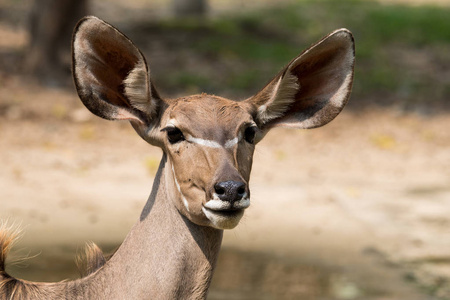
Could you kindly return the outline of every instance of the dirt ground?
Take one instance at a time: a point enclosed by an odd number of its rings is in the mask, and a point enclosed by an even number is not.
[[[288,257],[307,263],[339,269],[363,291],[375,290],[381,293],[390,293],[396,297],[372,299],[402,299],[405,292],[410,299],[425,299],[422,291],[448,296],[448,282],[450,275],[450,148],[449,115],[426,117],[399,114],[394,111],[374,109],[363,112],[345,112],[326,127],[308,131],[276,129],[257,147],[252,174],[252,205],[239,227],[225,234],[224,247],[246,252],[265,253],[277,257]],[[119,244],[136,219],[148,195],[161,154],[160,150],[148,145],[137,136],[128,124],[103,121],[92,116],[84,109],[73,91],[45,89],[35,85],[22,86],[19,78],[3,78],[0,97],[15,101],[15,105],[2,107],[0,119],[0,143],[2,167],[0,171],[0,219],[20,223],[24,230],[18,253],[30,255],[42,254],[27,263],[44,262],[47,272],[18,271],[33,279],[62,279],[68,274],[48,276],[54,266],[49,257],[59,251],[72,258],[84,242],[91,240],[107,247]]]
[[[209,299],[436,299],[450,299],[450,115],[446,113],[430,116],[409,115],[391,108],[368,108],[362,111],[345,111],[328,126],[308,131],[275,129],[257,146],[251,180],[252,204],[236,230],[226,231],[223,250]],[[109,250],[118,245],[136,220],[148,196],[162,151],[147,144],[137,136],[127,123],[108,122],[90,115],[78,99],[74,90],[45,88],[24,80],[22,76],[0,73],[0,220],[18,224],[23,228],[23,236],[12,256],[31,258],[12,268],[15,275],[34,280],[59,280],[78,276],[72,263],[67,265],[86,241],[94,241]],[[0,50],[22,49],[27,37],[23,31],[3,28],[0,23]],[[236,286],[243,282],[249,282],[238,290]]]

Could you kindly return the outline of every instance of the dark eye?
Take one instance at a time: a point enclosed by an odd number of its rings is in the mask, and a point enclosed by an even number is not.
[[[255,137],[257,128],[254,126],[250,126],[252,127],[247,127],[244,133],[244,138],[248,143],[253,144],[254,142]]]
[[[167,132],[167,136],[170,143],[173,144],[177,143],[184,140],[185,139],[182,132],[177,128],[175,127],[170,127],[164,130]]]

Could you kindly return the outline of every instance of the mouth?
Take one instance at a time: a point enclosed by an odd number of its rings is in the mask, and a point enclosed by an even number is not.
[[[243,199],[232,204],[228,202],[217,200],[211,200],[206,203],[202,208],[202,210],[208,220],[211,222],[212,226],[218,229],[231,229],[237,226],[244,213],[244,210],[249,207],[250,203],[250,199]]]
[[[244,209],[233,209],[217,210],[213,210],[205,207],[204,206],[203,211],[211,215],[215,215],[217,217],[229,218],[233,218],[243,214],[244,213]]]
[[[228,210],[229,209],[221,210],[213,210],[202,206],[202,211],[209,220],[211,222],[212,226],[218,229],[231,229],[237,226],[244,213],[244,209],[240,209]]]

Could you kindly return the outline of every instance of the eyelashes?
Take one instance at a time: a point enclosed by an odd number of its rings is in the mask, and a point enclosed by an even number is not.
[[[257,127],[255,126],[249,126],[251,127],[247,127],[244,132],[244,137],[245,141],[251,144],[254,144],[255,140],[256,133],[257,131]]]
[[[186,140],[182,132],[179,128],[173,126],[169,126],[165,128],[160,131],[165,131],[167,134],[167,138],[170,144],[175,144]],[[254,144],[255,142],[255,138],[258,128],[258,127],[253,125],[248,127],[244,130],[244,134],[243,137],[246,142],[250,144]]]
[[[167,133],[167,138],[169,142],[169,143],[174,144],[185,140],[185,138],[181,130],[176,127],[169,126],[161,130],[164,131]]]

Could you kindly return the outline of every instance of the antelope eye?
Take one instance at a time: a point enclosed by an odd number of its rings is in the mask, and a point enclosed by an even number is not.
[[[257,128],[258,127],[252,126],[246,128],[244,134],[244,138],[248,143],[253,144],[254,144],[255,137]]]
[[[182,131],[175,127],[169,127],[164,130],[167,132],[168,141],[172,144],[178,143],[179,142],[185,140]]]

